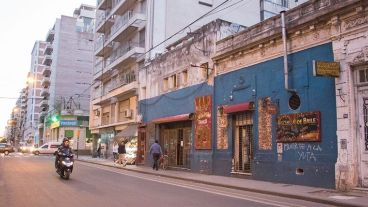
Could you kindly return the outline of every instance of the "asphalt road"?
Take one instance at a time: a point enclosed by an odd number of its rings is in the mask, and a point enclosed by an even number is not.
[[[112,207],[116,206],[123,207],[139,207],[143,206],[156,207],[186,207],[190,206],[209,207],[251,207],[286,206],[301,207],[305,206],[322,207],[327,205],[249,192],[206,185],[201,184],[126,171],[114,168],[104,167],[98,165],[76,162],[74,171],[71,176],[70,180],[64,180],[59,177],[54,168],[54,161],[52,156],[38,156],[24,155],[15,153],[10,156],[6,156],[0,155],[0,206],[8,207],[21,207],[28,206],[47,207],[51,206],[55,207],[62,206],[75,207],[73,206],[90,207]]]

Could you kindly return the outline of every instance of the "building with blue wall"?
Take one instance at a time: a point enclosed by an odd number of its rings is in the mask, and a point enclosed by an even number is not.
[[[254,103],[254,108],[250,107],[244,111],[240,110],[228,113],[228,126],[227,131],[228,147],[220,150],[215,147],[213,159],[213,173],[221,175],[246,175],[256,179],[271,181],[333,188],[335,184],[335,164],[337,155],[336,128],[335,89],[334,79],[329,77],[319,77],[313,76],[313,60],[326,61],[333,61],[332,44],[330,43],[297,52],[289,55],[289,82],[296,93],[286,91],[284,87],[283,61],[281,57],[217,76],[215,82],[214,106],[218,108],[247,103]],[[320,142],[296,142],[276,143],[277,116],[288,114],[296,114],[306,112],[320,112]],[[245,135],[246,139],[251,139],[249,145],[241,143],[246,152],[235,152],[238,144],[236,140],[238,136],[236,130],[243,130],[242,126],[251,126],[251,132]],[[237,126],[235,118],[241,114],[249,115],[247,123]],[[293,110],[289,102],[292,95],[299,96],[300,105]],[[262,114],[262,104],[275,106],[277,112]],[[266,141],[258,139],[265,136],[262,132],[269,130],[272,138],[268,142],[267,147],[262,147]],[[246,166],[239,166],[233,161],[238,156],[244,156],[240,159]],[[261,119],[266,119],[270,117],[271,123],[263,123]],[[244,159],[249,159],[247,163]]]

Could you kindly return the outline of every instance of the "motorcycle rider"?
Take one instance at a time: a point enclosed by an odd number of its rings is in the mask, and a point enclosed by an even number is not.
[[[72,150],[69,145],[69,140],[68,138],[64,138],[62,143],[58,149],[56,153],[55,163],[55,167],[57,170],[58,172],[59,168],[59,164],[60,162],[59,163],[60,158],[59,153],[64,154],[62,153],[68,154],[72,154]]]

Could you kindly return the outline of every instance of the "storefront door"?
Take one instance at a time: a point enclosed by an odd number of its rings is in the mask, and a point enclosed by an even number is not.
[[[368,87],[364,88],[362,88],[358,89],[358,115],[359,113],[358,133],[360,148],[360,158],[359,163],[360,173],[361,183],[361,187],[368,187]]]
[[[173,129],[163,129],[162,136],[164,143],[164,153],[168,155],[169,159],[169,166],[176,167],[190,168],[190,160],[191,136],[191,128],[175,128]]]
[[[241,113],[234,115],[234,122],[235,126],[233,142],[234,150],[234,155],[233,160],[234,158],[233,167],[234,171],[238,173],[251,173],[251,164],[253,157],[253,132],[252,134],[253,129],[252,114],[248,112],[249,113]]]
[[[138,141],[137,156],[137,160],[136,158],[137,164],[143,164],[145,162],[145,158],[146,140],[146,127],[139,127],[138,130]]]

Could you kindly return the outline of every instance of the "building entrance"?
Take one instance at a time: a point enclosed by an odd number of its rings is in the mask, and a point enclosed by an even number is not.
[[[191,122],[187,122],[189,123],[167,124],[161,126],[161,143],[163,143],[163,148],[164,154],[167,154],[169,159],[169,166],[173,167],[190,168],[190,155],[192,139],[191,136]]]
[[[253,127],[252,112],[244,112],[242,113],[234,114],[233,118],[234,126],[235,126],[233,136],[233,147],[234,145],[233,154],[233,171],[236,173],[251,173],[251,165],[253,158]]]

